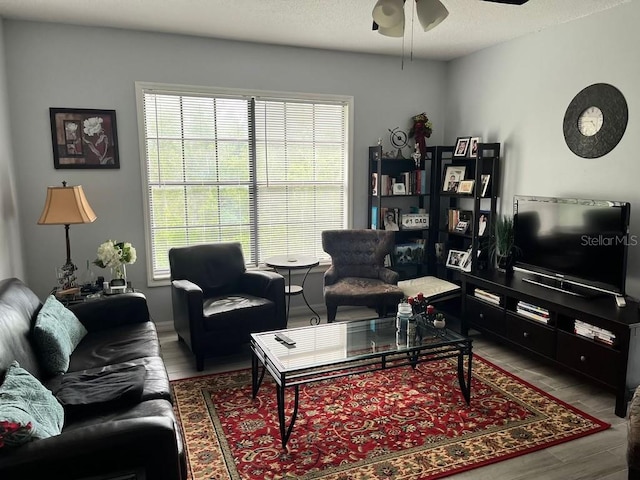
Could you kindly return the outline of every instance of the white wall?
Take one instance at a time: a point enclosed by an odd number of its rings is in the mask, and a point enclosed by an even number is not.
[[[23,252],[20,234],[20,224],[18,211],[17,190],[17,184],[13,164],[13,154],[11,144],[8,99],[6,79],[5,54],[3,34],[3,26],[0,22],[0,279],[12,277],[25,278],[23,263]]]
[[[108,238],[130,241],[138,248],[139,262],[127,269],[128,277],[147,295],[152,314],[157,321],[168,321],[171,317],[169,287],[146,288],[141,178],[134,83],[140,81],[300,92],[352,95],[355,103],[353,215],[355,227],[365,227],[367,218],[368,146],[376,144],[378,137],[388,138],[388,128],[409,127],[411,116],[426,111],[435,124],[432,144],[442,143],[444,130],[446,65],[440,62],[406,61],[402,71],[400,58],[251,44],[182,36],[5,20],[5,39],[10,113],[17,179],[17,191],[22,220],[27,281],[40,297],[48,293],[54,282],[54,269],[65,261],[64,231],[62,226],[36,226],[45,198],[46,187],[66,180],[71,184],[82,184],[98,219],[94,224],[70,226],[72,257],[78,266],[95,257],[97,246]],[[116,110],[121,169],[106,171],[84,170],[54,170],[48,111],[50,107],[101,108]],[[309,277],[307,290],[311,303],[322,304],[321,276]]]
[[[453,143],[457,136],[480,135],[486,141],[503,142],[503,172],[501,201],[503,212],[511,214],[513,194],[586,198],[629,201],[632,205],[631,234],[640,236],[640,190],[637,185],[640,174],[640,138],[637,134],[640,124],[637,113],[640,106],[640,64],[637,60],[637,46],[640,42],[640,3],[635,2],[497,46],[452,62],[449,69],[448,114],[445,133],[447,143]],[[629,110],[629,120],[625,135],[613,151],[599,159],[583,159],[573,154],[564,143],[563,120],[566,109],[573,97],[586,86],[601,82],[615,85],[625,96]],[[629,249],[627,292],[631,295],[640,297],[640,245]]]

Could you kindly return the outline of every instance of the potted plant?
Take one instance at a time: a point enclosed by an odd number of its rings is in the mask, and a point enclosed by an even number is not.
[[[514,222],[513,217],[505,215],[500,215],[495,222],[494,237],[491,248],[491,252],[492,256],[495,260],[497,268],[502,271],[509,273],[513,273],[513,265],[515,256],[517,252],[517,247],[514,242]]]

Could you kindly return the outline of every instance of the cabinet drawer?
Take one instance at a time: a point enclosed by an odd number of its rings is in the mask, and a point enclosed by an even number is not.
[[[620,353],[606,346],[597,344],[592,341],[586,339],[582,339],[574,335],[562,331],[558,331],[557,344],[557,360],[562,363],[583,373],[601,381],[608,385],[615,386],[619,368],[623,366]]]
[[[504,312],[502,308],[497,306],[493,306],[467,295],[467,309],[466,313],[468,322],[473,326],[477,326],[500,334],[504,334]]]
[[[553,329],[547,326],[520,317],[508,312],[506,324],[507,337],[512,341],[529,349],[547,357],[554,358],[555,349],[555,333]]]

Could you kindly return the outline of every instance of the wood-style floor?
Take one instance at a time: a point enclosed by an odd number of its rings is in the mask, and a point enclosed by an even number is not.
[[[626,460],[627,420],[614,416],[615,397],[612,393],[601,389],[577,377],[545,365],[515,351],[484,338],[476,332],[472,336],[474,353],[496,364],[558,398],[612,425],[608,430],[563,444],[449,477],[456,480],[625,480],[627,476]],[[164,324],[159,329],[163,357],[171,380],[250,367],[250,352],[248,347],[237,355],[207,359],[204,372],[196,372],[194,357],[183,343],[179,342],[174,331]],[[338,320],[370,318],[373,311],[364,309],[338,311]],[[308,325],[308,318],[297,317],[289,319],[289,328]]]

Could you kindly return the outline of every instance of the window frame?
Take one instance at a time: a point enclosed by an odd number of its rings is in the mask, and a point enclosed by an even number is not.
[[[352,228],[353,222],[353,166],[354,104],[354,97],[349,95],[289,92],[204,86],[199,86],[135,81],[136,106],[138,125],[139,155],[143,200],[144,233],[145,241],[145,256],[148,287],[170,285],[170,275],[155,277],[153,272],[151,222],[148,175],[146,159],[147,155],[145,137],[144,94],[153,91],[178,95],[183,94],[191,95],[196,94],[209,95],[259,97],[263,99],[322,102],[338,102],[346,104],[347,110],[347,156],[344,174],[344,188],[345,194],[344,209],[345,228]],[[248,269],[258,270],[267,268],[262,265],[257,267],[248,267]]]

